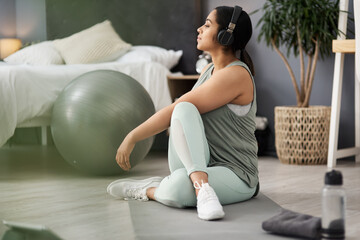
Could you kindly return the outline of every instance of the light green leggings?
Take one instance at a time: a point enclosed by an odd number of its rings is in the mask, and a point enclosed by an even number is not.
[[[189,176],[193,171],[202,171],[208,174],[209,183],[215,191],[222,205],[248,200],[254,195],[256,188],[251,188],[233,172],[229,168],[218,166],[212,167],[208,167],[210,156],[208,144],[205,135],[203,123],[200,114],[197,109],[193,104],[187,102],[183,102],[176,105],[171,118],[171,128],[170,132],[168,158],[171,174],[163,179],[160,185],[155,192],[155,197],[157,201],[169,206],[182,208],[196,206],[196,199],[195,190]]]

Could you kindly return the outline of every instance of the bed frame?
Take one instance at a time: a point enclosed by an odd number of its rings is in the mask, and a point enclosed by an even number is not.
[[[46,11],[47,39],[51,40],[66,37],[105,20],[109,19],[121,38],[134,45],[155,45],[168,49],[179,50],[183,50],[183,56],[178,64],[172,71],[180,71],[185,74],[192,74],[196,73],[195,66],[196,61],[200,53],[196,48],[196,43],[197,29],[200,25],[201,19],[201,0],[108,0],[104,1],[94,0],[65,0],[59,1],[49,0],[45,0],[46,6]],[[18,125],[17,128],[28,127],[41,127],[41,140],[42,145],[47,145],[47,130],[51,122],[51,118],[36,118]]]
[[[48,135],[47,130],[51,123],[51,118],[44,117],[40,117],[38,118],[34,118],[30,120],[17,125],[17,128],[23,128],[36,127],[40,127],[41,129],[41,143],[43,146],[47,145],[48,141]]]

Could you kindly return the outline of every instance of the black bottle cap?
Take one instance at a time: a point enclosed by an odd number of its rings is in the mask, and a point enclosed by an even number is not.
[[[342,185],[343,181],[341,172],[336,170],[334,170],[327,172],[325,175],[325,184],[328,185]]]

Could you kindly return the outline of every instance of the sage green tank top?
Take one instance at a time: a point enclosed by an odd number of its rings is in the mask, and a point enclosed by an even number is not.
[[[256,96],[255,83],[251,72],[245,63],[241,61],[235,61],[226,66],[227,67],[236,65],[244,67],[249,73],[252,79],[254,86],[254,95],[251,107],[247,114],[243,116],[238,116],[226,105],[201,115],[204,124],[205,132],[209,146],[210,152],[210,159],[209,166],[221,166],[226,167],[233,171],[236,175],[251,187],[255,187],[258,182],[257,142],[254,133],[256,128],[255,121],[257,105],[256,104]],[[212,63],[205,72],[201,76],[196,83],[193,88],[194,89],[201,85],[211,77],[214,66]]]

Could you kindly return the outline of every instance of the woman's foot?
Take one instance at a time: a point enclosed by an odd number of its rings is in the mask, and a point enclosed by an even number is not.
[[[223,218],[225,215],[222,205],[221,205],[217,196],[213,188],[207,183],[202,183],[201,186],[198,182],[194,182],[194,187],[200,191],[198,191],[197,200],[197,206],[198,216],[200,219],[207,220],[214,220]]]
[[[148,201],[149,199],[146,193],[146,189],[154,187],[158,187],[163,178],[161,177],[153,177],[146,179],[142,180],[126,179],[120,179],[113,182],[109,184],[107,188],[107,192],[114,197],[125,200],[134,199],[144,201]]]

